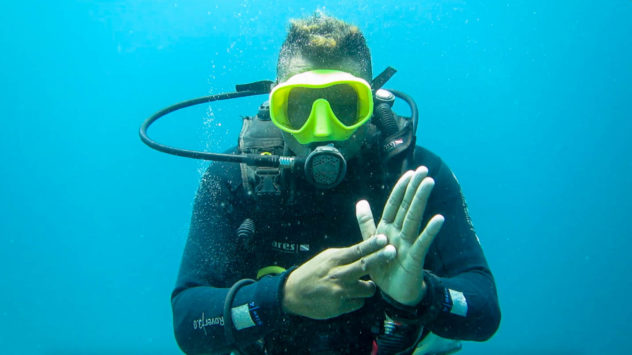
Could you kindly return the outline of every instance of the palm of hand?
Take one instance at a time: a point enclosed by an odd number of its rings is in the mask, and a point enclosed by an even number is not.
[[[384,234],[397,253],[395,258],[387,263],[370,268],[370,276],[380,289],[395,300],[403,304],[415,305],[423,298],[425,291],[425,286],[423,282],[423,265],[427,251],[434,238],[439,231],[444,221],[443,216],[437,215],[432,217],[420,235],[418,233],[428,198],[434,186],[434,179],[426,177],[428,172],[426,167],[420,167],[415,172],[409,171],[401,177],[393,189],[385,206],[382,217],[376,229],[373,218],[367,201],[361,201],[357,204],[356,212],[363,239],[367,239],[376,234]]]
[[[395,258],[388,263],[372,270],[370,274],[371,278],[381,290],[385,292],[392,298],[404,304],[411,303],[417,303],[421,298],[420,292],[422,291],[423,275],[423,260],[417,259],[411,251],[412,243],[402,237],[400,228],[393,224],[380,221],[375,234],[383,234],[387,236],[389,243],[394,246],[397,252]]]

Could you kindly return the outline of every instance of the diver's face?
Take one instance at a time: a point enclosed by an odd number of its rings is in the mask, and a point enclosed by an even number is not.
[[[278,82],[280,83],[285,81],[294,75],[312,70],[325,69],[330,69],[344,71],[349,73],[357,77],[363,78],[369,82],[371,78],[366,78],[367,75],[363,72],[361,65],[355,61],[348,58],[343,58],[337,63],[327,66],[319,65],[299,55],[291,57],[288,61],[284,71],[279,73]],[[342,141],[332,141],[335,147],[348,159],[356,155],[360,150],[364,142],[367,130],[366,124],[357,129],[349,139]],[[300,144],[293,135],[284,131],[282,133],[285,141],[288,146],[297,156],[304,157],[310,153],[314,144]],[[318,145],[324,144],[319,142]]]

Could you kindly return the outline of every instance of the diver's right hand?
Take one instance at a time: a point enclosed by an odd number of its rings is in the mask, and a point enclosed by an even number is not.
[[[292,272],[288,277],[284,287],[284,292],[282,303],[283,310],[287,313],[308,317],[314,319],[328,319],[357,310],[363,306],[365,299],[374,295],[376,288],[374,282],[359,279],[368,274],[370,269],[387,262],[395,257],[395,248],[391,245],[387,246],[387,238],[383,235],[377,235],[355,245],[344,248],[330,248],[318,254]]]

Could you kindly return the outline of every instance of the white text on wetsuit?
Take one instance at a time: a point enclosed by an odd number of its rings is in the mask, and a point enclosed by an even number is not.
[[[193,328],[196,329],[201,329],[206,333],[205,327],[217,325],[224,326],[224,321],[223,316],[216,317],[210,318],[206,318],[204,313],[203,311],[201,318],[193,320]]]

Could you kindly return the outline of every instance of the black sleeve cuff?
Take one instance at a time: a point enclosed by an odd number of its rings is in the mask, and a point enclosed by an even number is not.
[[[242,333],[249,334],[255,334],[261,332],[267,333],[276,328],[279,320],[283,315],[282,307],[283,289],[286,280],[289,274],[293,269],[289,269],[281,274],[272,276],[265,276],[253,284],[245,286],[238,291],[233,302],[233,307],[237,307],[241,305],[247,305],[249,314],[251,321],[247,322],[249,326],[242,326],[233,319],[236,329]]]
[[[410,306],[402,304],[393,299],[385,293],[381,291],[381,295],[386,304],[385,311],[389,317],[396,321],[409,324],[414,323],[425,325],[432,322],[439,315],[440,307],[435,306],[441,301],[445,292],[445,288],[441,284],[440,280],[435,276],[424,270],[424,281],[426,285],[426,293],[420,303],[415,306]]]
[[[440,304],[442,304],[446,294],[448,294],[447,289],[442,284],[440,279],[436,276],[428,271],[424,271],[424,280],[427,286],[426,295],[419,305],[420,322],[425,325],[433,322],[439,315],[441,308]]]

